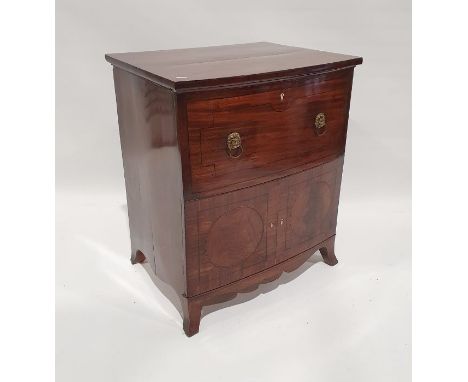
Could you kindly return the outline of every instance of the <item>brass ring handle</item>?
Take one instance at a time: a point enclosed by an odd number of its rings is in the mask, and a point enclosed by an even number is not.
[[[240,134],[237,132],[233,132],[228,135],[227,140],[228,155],[232,158],[237,158],[241,156],[243,152],[242,144]]]
[[[316,115],[315,122],[315,130],[317,135],[321,135],[325,133],[326,127],[326,118],[325,113],[321,112]]]

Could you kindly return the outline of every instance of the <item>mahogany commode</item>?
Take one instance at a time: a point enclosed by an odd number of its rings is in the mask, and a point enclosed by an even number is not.
[[[106,59],[114,66],[114,77],[127,197],[133,263],[146,261],[158,277],[174,289],[181,301],[185,333],[190,336],[198,332],[202,307],[231,299],[238,293],[255,290],[259,284],[271,281],[303,264],[318,249],[328,265],[335,265],[334,243],[354,67],[362,62],[363,58],[267,43],[253,43],[226,46],[106,55]]]

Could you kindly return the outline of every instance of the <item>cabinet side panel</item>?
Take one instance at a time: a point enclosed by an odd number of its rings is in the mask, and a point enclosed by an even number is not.
[[[146,138],[139,127],[138,118],[138,111],[134,109],[134,100],[138,98],[139,89],[137,81],[121,70],[114,68],[114,78],[121,147],[122,153],[127,200],[131,246],[131,250],[133,257],[137,251],[142,251],[154,271],[154,259],[151,226],[151,221],[149,211],[145,206],[148,202],[144,200],[144,196],[141,185],[142,181],[141,166],[140,165],[142,156],[149,150],[148,145],[145,145]]]
[[[177,140],[176,103],[175,94],[171,91],[120,69],[114,67],[114,73],[127,194],[132,251],[141,250],[159,278],[170,285],[180,294],[185,293],[185,271],[183,191],[180,155]]]

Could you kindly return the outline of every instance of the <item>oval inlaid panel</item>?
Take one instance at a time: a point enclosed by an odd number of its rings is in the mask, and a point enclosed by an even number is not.
[[[212,226],[208,235],[206,247],[208,256],[211,262],[216,266],[225,267],[239,265],[255,252],[263,237],[263,221],[258,212],[251,208],[247,207],[238,207],[227,212],[219,218]]]

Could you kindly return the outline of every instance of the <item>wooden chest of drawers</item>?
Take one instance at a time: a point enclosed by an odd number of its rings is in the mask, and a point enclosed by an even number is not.
[[[259,284],[271,281],[301,265],[318,249],[328,265],[335,265],[334,242],[354,66],[361,64],[363,58],[266,43],[253,43],[217,47],[134,53],[110,54],[105,57],[113,66],[128,205],[133,263],[146,261],[160,279],[171,286],[178,296],[186,334],[190,336],[198,332],[202,307],[231,299],[238,293],[254,290]]]

